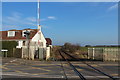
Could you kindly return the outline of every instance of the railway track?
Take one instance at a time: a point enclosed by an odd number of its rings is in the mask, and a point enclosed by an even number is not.
[[[78,71],[77,68],[70,61],[66,59],[66,57],[68,58],[68,57],[74,60],[76,59],[76,61],[81,61],[77,59],[74,56],[72,56],[69,54],[67,53],[62,51],[59,51],[59,52],[64,61],[66,61],[69,64],[70,67],[72,67],[72,69],[74,70],[75,73],[79,76],[80,80],[89,80],[85,78],[84,75],[81,72]],[[92,66],[93,66],[85,62],[82,62],[84,64],[87,65],[89,68],[92,68],[92,69],[94,72],[97,72],[100,73],[101,75],[107,76],[109,79],[105,79],[105,80],[120,80],[113,77],[114,77],[108,74],[107,74],[106,73]],[[95,79],[95,80],[99,80],[99,79]],[[101,78],[100,80],[102,80]],[[67,77],[66,78],[67,78]],[[67,79],[66,79],[67,80]]]
[[[62,58],[66,61],[67,61],[67,62],[72,68],[80,78],[82,80],[86,80],[84,76],[76,69],[74,65],[71,64],[61,53],[61,51],[59,51],[60,54]]]

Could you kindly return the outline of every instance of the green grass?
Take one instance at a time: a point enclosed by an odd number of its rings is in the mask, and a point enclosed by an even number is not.
[[[88,51],[88,47],[80,47],[80,51],[84,51],[87,52]]]
[[[88,48],[118,48],[118,47],[80,47],[80,50],[83,51],[87,52],[88,51]],[[120,47],[119,47],[120,48]]]

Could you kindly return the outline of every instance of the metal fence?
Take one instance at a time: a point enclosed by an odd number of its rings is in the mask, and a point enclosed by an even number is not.
[[[120,54],[119,53],[119,49],[117,48],[88,48],[88,59],[97,60],[110,61],[118,61],[119,59]]]
[[[119,52],[119,49],[117,48],[104,48],[104,60],[107,61],[118,61],[119,59],[119,54],[120,56]]]
[[[20,58],[21,58],[22,54],[22,49],[20,48],[13,48],[13,57]]]

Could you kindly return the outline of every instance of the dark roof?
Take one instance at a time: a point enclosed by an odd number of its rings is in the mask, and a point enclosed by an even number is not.
[[[26,39],[27,38],[22,36],[22,32],[23,30],[8,30],[8,31],[0,31],[0,39],[2,39],[2,40],[23,40],[23,39]],[[31,33],[30,33],[30,39],[32,39],[32,37],[34,37],[34,35],[37,33],[37,29],[30,29],[31,30]],[[7,33],[8,31],[15,31],[15,36],[14,37],[9,37],[7,36],[8,33]],[[24,29],[25,30],[25,29]]]
[[[27,38],[22,36],[22,31],[25,30],[31,30],[30,37],[31,40],[37,32],[39,30],[35,29],[29,29],[17,30],[13,29],[15,30],[2,31],[0,31],[0,39],[5,40],[25,40]],[[15,36],[13,37],[8,37],[7,35],[8,33],[7,32],[9,31],[15,31]],[[48,45],[52,45],[52,40],[49,38],[45,38],[47,42]]]
[[[47,42],[48,45],[52,45],[52,40],[49,38],[45,38]]]

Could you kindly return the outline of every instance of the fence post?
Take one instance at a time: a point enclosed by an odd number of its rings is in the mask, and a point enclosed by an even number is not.
[[[105,61],[105,48],[102,49],[103,53],[103,61]]]
[[[94,61],[95,52],[95,48],[93,48],[93,59]]]
[[[120,61],[120,53],[119,55],[120,51],[119,46],[118,48],[118,61]]]
[[[46,50],[46,59],[47,61],[50,57],[50,47],[47,47]]]
[[[89,49],[91,48],[88,48],[88,59],[90,59],[89,54]]]
[[[22,49],[22,54],[21,58],[23,58],[23,46]]]
[[[29,59],[35,60],[34,59],[34,54],[36,49],[34,48],[36,47],[30,46],[29,47]]]
[[[12,53],[13,57],[15,57],[14,52],[15,54],[15,48],[13,48],[13,55]]]
[[[5,52],[6,54],[6,58],[7,56],[7,51]]]
[[[38,56],[40,60],[43,60],[44,56],[43,53],[44,55],[43,51],[44,53],[43,49],[44,50],[43,48],[39,48],[39,54],[38,52],[39,56]]]

